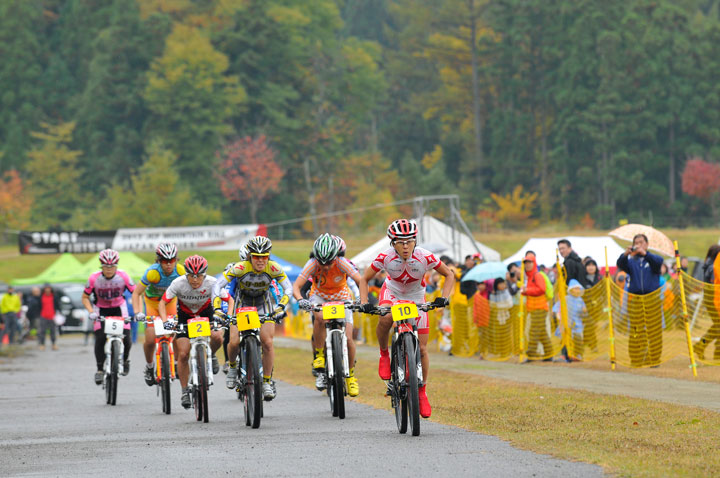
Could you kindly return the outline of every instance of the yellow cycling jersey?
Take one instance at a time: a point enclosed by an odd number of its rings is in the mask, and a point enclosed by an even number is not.
[[[227,282],[231,282],[235,277],[237,293],[250,296],[259,296],[264,294],[268,291],[273,280],[276,280],[287,296],[289,281],[282,267],[276,261],[269,261],[263,271],[259,272],[255,272],[250,261],[245,261],[237,262],[231,269],[223,274]]]

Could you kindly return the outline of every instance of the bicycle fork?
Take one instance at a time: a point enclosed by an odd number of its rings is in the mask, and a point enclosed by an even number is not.
[[[197,355],[199,346],[204,345],[204,349],[206,353],[206,359],[205,364],[207,381],[209,386],[214,384],[212,370],[212,355],[209,343],[204,340],[195,340],[191,342],[190,357],[191,383],[196,385],[199,384],[198,376]]]
[[[112,374],[112,343],[116,341],[119,343],[119,355],[118,374],[122,374],[124,371],[124,345],[123,340],[118,337],[114,336],[108,336],[105,343],[104,348],[105,356],[104,371],[106,375]]]
[[[240,341],[240,357],[239,374],[237,382],[238,391],[242,391],[238,388],[243,388],[247,383],[247,348],[243,345],[246,340],[254,339],[257,340],[257,350],[261,351],[262,345],[257,335],[249,335],[247,336],[241,336]],[[264,372],[261,352],[254,359],[257,363],[259,368],[260,376],[264,377]]]
[[[326,335],[326,347],[328,360],[326,360],[326,367],[328,379],[334,378],[336,372],[334,368],[332,341],[332,334],[340,334],[342,347],[343,367],[342,373],[344,378],[349,378],[349,360],[347,342],[347,337],[342,329],[331,329]]]
[[[161,357],[162,353],[162,345],[163,341],[161,340],[156,343],[155,357],[156,361],[156,379],[157,383],[160,383],[162,379],[162,367],[161,363],[162,359]],[[172,345],[172,341],[167,341],[168,346],[170,369],[170,379],[174,380],[176,375],[175,366],[174,355],[174,351]]]

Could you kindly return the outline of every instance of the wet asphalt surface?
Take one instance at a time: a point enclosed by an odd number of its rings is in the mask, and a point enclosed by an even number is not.
[[[155,387],[148,387],[142,379],[143,354],[139,343],[131,350],[132,367],[129,376],[120,378],[116,406],[106,405],[104,391],[93,383],[94,365],[91,345],[84,345],[81,337],[62,337],[59,351],[39,351],[33,346],[25,356],[0,361],[0,476],[220,476],[377,476],[381,474],[401,476],[439,476],[548,477],[603,476],[601,467],[561,460],[514,448],[502,440],[423,420],[419,437],[398,434],[392,413],[346,400],[346,420],[332,418],[326,396],[313,390],[278,382],[278,398],[266,404],[260,429],[245,427],[242,403],[224,385],[224,375],[220,373],[209,393],[210,423],[196,422],[193,411],[180,407],[180,382],[172,382],[172,415],[163,415]]]

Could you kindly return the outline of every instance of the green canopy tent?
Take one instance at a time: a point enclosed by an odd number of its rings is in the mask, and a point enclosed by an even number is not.
[[[141,278],[150,264],[131,252],[121,252],[118,267],[124,271],[137,283]],[[71,282],[85,282],[91,274],[100,270],[100,265],[97,257],[93,257],[84,264],[78,269]]]
[[[70,253],[63,254],[45,270],[37,276],[28,278],[15,279],[11,281],[11,285],[31,285],[49,283],[79,282],[73,278],[84,265]]]

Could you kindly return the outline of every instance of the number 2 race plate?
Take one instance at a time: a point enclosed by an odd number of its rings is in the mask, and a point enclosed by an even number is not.
[[[345,307],[343,302],[328,302],[324,304],[322,309],[323,313],[323,320],[340,319],[345,319]]]
[[[124,322],[124,318],[106,317],[104,327],[104,333],[114,335],[119,335],[123,334]]]
[[[399,321],[409,319],[417,318],[419,314],[417,306],[414,302],[398,302],[391,307],[391,310],[393,321]]]
[[[238,308],[236,312],[236,318],[237,326],[239,331],[244,331],[252,329],[259,329],[261,325],[257,311],[256,307],[245,307],[241,308]]]
[[[204,317],[202,318],[197,318],[188,320],[188,334],[189,338],[201,337],[210,336],[211,334],[209,319]]]

